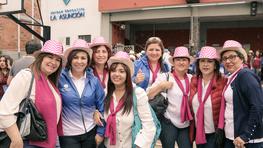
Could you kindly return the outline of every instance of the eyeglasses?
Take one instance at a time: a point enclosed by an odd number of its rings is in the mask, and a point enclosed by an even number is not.
[[[229,59],[230,61],[234,61],[238,56],[239,55],[231,55],[227,57],[222,57],[222,61],[225,62]]]

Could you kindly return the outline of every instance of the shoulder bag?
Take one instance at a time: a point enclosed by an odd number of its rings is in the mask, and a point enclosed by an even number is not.
[[[165,92],[166,94],[164,97],[161,93],[163,92],[161,92],[154,97],[153,99],[149,100],[149,104],[150,104],[155,113],[159,120],[160,119],[164,116],[163,115],[165,112],[168,106],[168,101],[167,94],[168,90],[166,88]],[[169,74],[170,73],[166,74],[167,81],[169,81]]]

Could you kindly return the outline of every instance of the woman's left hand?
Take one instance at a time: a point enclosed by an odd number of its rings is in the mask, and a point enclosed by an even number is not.
[[[97,133],[95,137],[96,145],[99,146],[103,141],[104,139],[105,138],[99,135]]]
[[[101,120],[102,116],[100,112],[97,110],[96,110],[93,115],[93,119],[96,125],[100,126],[104,126]]]
[[[236,138],[235,138],[233,142],[236,148],[245,148],[244,144],[245,146],[245,142],[239,137],[238,137]]]

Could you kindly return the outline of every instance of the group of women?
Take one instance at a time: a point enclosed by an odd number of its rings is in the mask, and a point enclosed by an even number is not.
[[[4,129],[9,138],[0,141],[1,146],[16,148],[34,148],[39,147],[54,148],[56,144],[56,137],[59,136],[60,147],[64,148],[101,147],[115,148],[124,147],[151,147],[157,130],[148,100],[153,99],[158,94],[167,90],[168,106],[163,116],[160,120],[162,129],[159,137],[164,148],[175,148],[175,141],[180,148],[191,148],[194,140],[198,148],[207,148],[220,147],[231,148],[238,147],[259,148],[263,147],[263,95],[259,78],[245,66],[247,55],[241,44],[233,40],[227,40],[219,54],[214,47],[206,46],[201,48],[199,56],[196,61],[196,75],[191,75],[187,73],[190,63],[190,57],[188,49],[182,46],[176,48],[173,55],[169,60],[172,67],[171,71],[163,59],[164,46],[161,39],[157,37],[151,37],[146,41],[145,50],[145,55],[133,63],[127,53],[120,51],[111,57],[111,45],[102,37],[96,37],[89,46],[84,40],[79,39],[75,41],[73,45],[63,53],[62,43],[52,40],[47,41],[41,50],[36,55],[36,61],[28,68],[21,71],[12,81],[0,103],[0,128]],[[33,101],[46,122],[47,126],[48,139],[44,141],[32,141],[28,139],[22,139],[17,126],[15,113],[18,111],[20,102],[26,97],[32,75],[35,77],[30,97]],[[134,137],[133,130],[135,114],[134,109],[137,109],[142,125],[141,130]],[[219,71],[221,61],[229,73],[229,77],[223,76]],[[138,104],[133,104],[135,98]]]

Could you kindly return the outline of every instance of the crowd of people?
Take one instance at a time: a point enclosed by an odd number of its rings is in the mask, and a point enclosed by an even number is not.
[[[262,76],[263,58],[259,51],[255,51],[255,57],[252,50],[247,53],[239,42],[232,40],[226,40],[221,50],[205,45],[194,59],[189,53],[189,48],[182,46],[176,47],[172,55],[168,54],[162,41],[159,37],[150,37],[146,42],[144,51],[139,55],[133,52],[127,53],[123,51],[119,51],[113,55],[111,45],[102,37],[96,37],[89,43],[81,39],[76,39],[71,47],[63,51],[63,46],[60,42],[53,40],[46,41],[43,46],[36,39],[26,43],[26,56],[14,62],[9,56],[0,55],[0,135],[5,132],[7,137],[0,139],[0,147],[9,148],[55,148],[58,140],[60,148],[97,148],[118,148],[122,147],[129,148],[153,148],[155,143],[159,137],[163,148],[174,148],[176,142],[179,148],[192,148],[194,143],[199,148],[263,148],[263,93],[261,84]],[[21,136],[19,127],[16,122],[16,114],[22,101],[28,93],[46,123],[48,139],[42,141],[34,141]],[[154,99],[160,93],[168,98],[168,106],[164,114],[157,119],[148,101]],[[135,132],[138,125],[134,123],[138,116],[140,121],[139,132]],[[32,76],[34,78],[32,90],[28,92]]]

